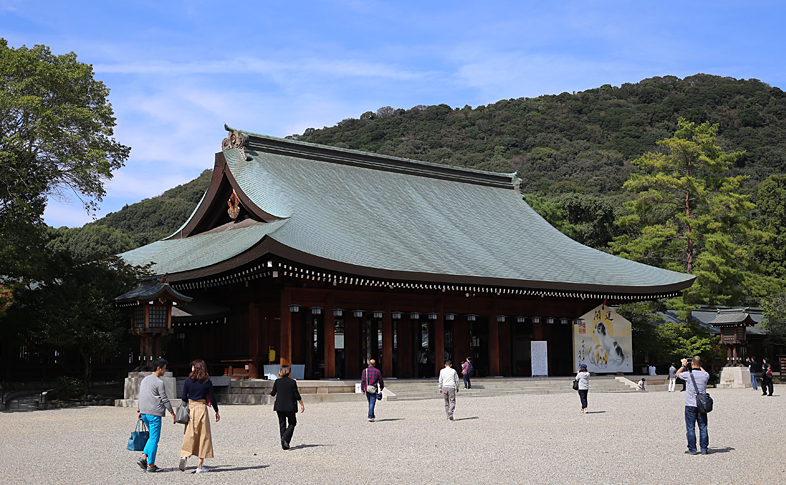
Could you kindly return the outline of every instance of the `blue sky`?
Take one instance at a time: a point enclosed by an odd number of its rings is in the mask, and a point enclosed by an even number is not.
[[[56,55],[74,51],[111,90],[110,99],[117,117],[116,140],[133,148],[125,167],[107,184],[108,193],[99,216],[193,179],[211,165],[225,135],[223,124],[279,137],[302,132],[309,127],[320,128],[383,106],[402,108],[443,103],[454,107],[477,106],[506,99],[585,90],[607,84],[618,85],[654,76],[704,73],[759,80],[786,90],[784,2],[496,1],[296,1],[256,0],[241,2],[201,1],[147,1],[113,2],[0,0],[0,35],[13,47],[47,44]],[[79,226],[91,220],[77,200],[50,200],[44,219],[52,226]]]

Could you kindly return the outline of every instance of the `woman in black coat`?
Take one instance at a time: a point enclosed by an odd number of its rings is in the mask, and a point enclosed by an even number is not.
[[[300,403],[300,413],[304,412],[304,405],[298,390],[296,381],[290,378],[291,370],[291,366],[283,365],[279,371],[278,378],[274,383],[271,396],[276,396],[276,400],[274,405],[274,409],[277,413],[279,422],[282,449],[286,450],[290,448],[290,443],[297,421],[296,417],[297,411],[297,403]]]

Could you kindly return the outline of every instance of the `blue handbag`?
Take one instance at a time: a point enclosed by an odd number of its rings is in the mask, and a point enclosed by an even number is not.
[[[133,451],[143,451],[149,438],[149,432],[141,418],[137,422],[135,430],[131,435],[128,440],[127,449]],[[140,422],[142,430],[140,432]]]

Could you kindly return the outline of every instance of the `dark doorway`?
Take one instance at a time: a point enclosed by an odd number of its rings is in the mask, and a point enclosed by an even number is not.
[[[488,319],[483,317],[476,317],[475,321],[470,322],[470,329],[471,335],[470,342],[471,354],[476,376],[481,377],[485,377],[489,375],[489,365],[490,361],[489,352],[489,328]]]

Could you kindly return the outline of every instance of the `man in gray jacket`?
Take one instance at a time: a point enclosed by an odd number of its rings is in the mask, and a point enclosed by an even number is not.
[[[152,374],[145,377],[141,382],[138,401],[138,417],[143,420],[149,431],[150,435],[138,464],[142,469],[148,472],[158,472],[163,470],[155,465],[155,462],[162,420],[168,410],[175,423],[175,414],[166,392],[164,382],[160,379],[165,373],[168,362],[162,358],[157,358],[152,362],[152,366],[155,370]]]
[[[453,369],[451,360],[445,360],[445,367],[440,371],[439,378],[439,387],[440,393],[444,396],[445,408],[447,419],[452,420],[456,401],[456,393],[458,392],[459,380],[457,372]]]

